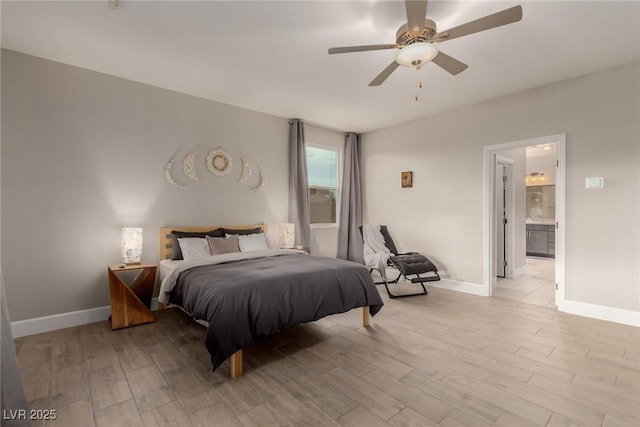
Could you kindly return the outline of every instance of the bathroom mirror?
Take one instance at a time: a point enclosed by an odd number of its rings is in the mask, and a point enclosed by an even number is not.
[[[555,220],[555,185],[545,185],[543,186],[530,186],[526,187],[526,218],[529,220],[539,221],[550,220]]]

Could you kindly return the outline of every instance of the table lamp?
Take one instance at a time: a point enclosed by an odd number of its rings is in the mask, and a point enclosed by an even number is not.
[[[142,255],[143,243],[143,229],[139,227],[124,227],[122,230],[122,262],[127,265],[134,264],[140,264]]]

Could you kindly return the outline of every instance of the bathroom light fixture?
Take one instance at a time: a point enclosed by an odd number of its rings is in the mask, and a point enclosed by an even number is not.
[[[542,184],[546,179],[544,175],[544,173],[538,172],[533,172],[528,174],[525,178],[526,185]]]
[[[125,264],[140,264],[142,255],[143,243],[143,229],[139,227],[124,227],[122,230],[122,262]]]
[[[418,69],[423,65],[433,60],[437,56],[439,52],[438,48],[431,43],[423,42],[416,42],[401,49],[396,56],[395,61],[402,66],[411,67]]]

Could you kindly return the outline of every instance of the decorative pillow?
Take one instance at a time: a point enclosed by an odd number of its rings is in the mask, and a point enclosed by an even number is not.
[[[225,228],[217,229],[222,231],[225,235],[234,235],[232,234],[240,235],[245,235],[262,233],[262,227],[255,227],[257,228],[249,229],[229,229]]]
[[[191,232],[171,231],[172,239],[172,247],[173,249],[172,260],[183,260],[183,255],[180,246],[178,242],[178,238],[189,238],[191,237],[204,239],[207,235],[214,237],[224,237],[225,233],[220,228],[204,232]]]
[[[264,233],[255,233],[257,234],[240,235],[238,236],[239,242],[239,246],[240,252],[256,251],[269,249],[265,237]]]
[[[238,235],[230,235],[227,237],[214,237],[206,236],[207,241],[212,255],[218,255],[228,253],[240,252],[239,247],[239,240]]]
[[[186,237],[182,238],[177,238],[184,260],[189,261],[204,258],[211,256],[209,246],[205,238],[191,237]]]

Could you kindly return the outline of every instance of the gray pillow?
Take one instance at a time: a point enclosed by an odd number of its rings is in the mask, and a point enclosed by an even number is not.
[[[228,253],[240,252],[239,247],[239,239],[238,235],[230,235],[227,237],[214,237],[206,236],[207,241],[212,255],[219,255],[223,254]]]
[[[177,238],[183,238],[194,237],[205,238],[205,236],[220,237],[224,237],[225,235],[221,228],[216,229],[205,232],[193,232],[171,231],[172,239],[172,247],[173,249],[172,260],[183,260],[183,255],[179,244]]]

